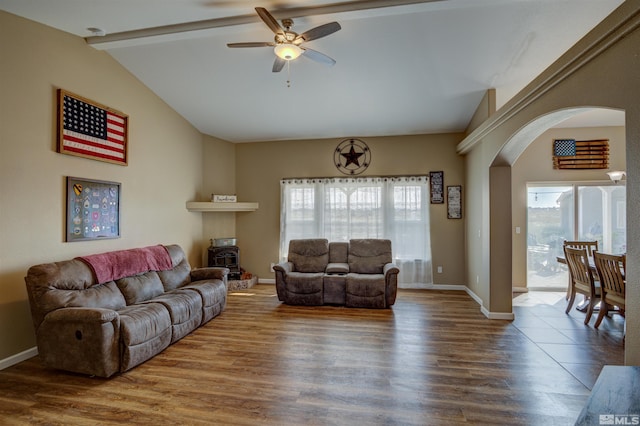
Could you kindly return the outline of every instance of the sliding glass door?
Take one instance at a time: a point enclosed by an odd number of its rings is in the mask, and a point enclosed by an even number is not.
[[[613,185],[558,184],[532,184],[528,187],[527,230],[527,288],[532,289],[566,289],[567,278],[566,269],[556,261],[557,256],[563,255],[562,244],[564,240],[598,240],[599,250],[606,253],[626,253],[626,187]]]
[[[579,240],[598,240],[600,252],[613,253],[618,254],[626,252],[626,186],[578,186],[578,227],[577,234]]]

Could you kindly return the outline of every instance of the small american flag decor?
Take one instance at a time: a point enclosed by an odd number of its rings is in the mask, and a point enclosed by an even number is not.
[[[127,165],[127,147],[128,116],[118,111],[63,90],[58,89],[58,131],[57,152],[122,165]]]
[[[609,166],[609,144],[607,139],[580,141],[573,139],[555,139],[553,145],[553,169],[607,169]]]

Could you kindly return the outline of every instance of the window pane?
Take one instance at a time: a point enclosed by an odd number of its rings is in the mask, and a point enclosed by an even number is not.
[[[626,190],[625,186],[603,185],[541,186],[528,186],[528,212],[527,227],[528,233],[527,256],[527,287],[558,287],[566,286],[566,278],[558,280],[559,274],[558,270],[563,268],[558,266],[554,259],[562,254],[562,240],[597,240],[600,251],[607,253],[626,253]],[[577,204],[574,200],[573,193],[577,193]]]
[[[397,249],[395,254],[396,258],[409,260],[425,258],[424,257],[429,249],[424,237],[417,237],[424,235],[424,229],[428,226],[425,219],[425,210],[422,208],[425,194],[423,194],[423,187],[415,185],[396,185],[393,189],[393,195],[394,199],[393,208],[393,221],[392,225],[394,230],[393,234],[395,239],[394,245]]]
[[[381,238],[383,234],[383,212],[382,208],[381,187],[369,187],[358,188],[351,194],[350,201],[350,231],[351,238]]]
[[[422,209],[422,197],[421,199],[422,192],[420,186],[396,186],[394,189],[394,221],[404,221],[419,222],[423,220]]]
[[[316,222],[315,201],[315,188],[310,186],[302,187],[289,187],[285,193],[287,200],[285,209],[287,218],[286,237],[287,242],[292,239],[307,238],[311,238],[317,233],[315,223]]]
[[[325,192],[325,210],[324,223],[325,237],[331,241],[346,241],[351,238],[381,238],[383,229],[382,206],[382,184],[362,186],[363,184],[341,183],[340,186],[328,187]]]
[[[559,256],[563,255],[563,240],[573,240],[574,216],[573,186],[529,186],[528,191],[527,230],[527,287],[566,287],[566,272],[560,268],[556,259]]]
[[[579,191],[579,239],[597,240],[600,251],[607,253],[626,253],[626,188],[618,186],[580,186]]]
[[[325,210],[324,231],[324,236],[331,241],[349,241],[349,191],[345,188],[327,187],[325,193]]]
[[[626,225],[626,187],[615,187],[612,192],[610,208],[611,208],[611,253],[626,253],[627,249],[626,244],[626,236],[627,232]]]
[[[293,188],[290,192],[289,215],[290,219],[296,221],[301,220],[312,221],[315,215],[314,213],[315,209],[314,190],[313,188]]]
[[[603,193],[600,187],[586,186],[578,187],[578,240],[597,240],[601,249],[603,242],[602,236],[603,234]]]

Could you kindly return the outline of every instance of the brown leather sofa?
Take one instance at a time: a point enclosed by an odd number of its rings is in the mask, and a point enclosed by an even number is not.
[[[147,360],[221,313],[226,308],[228,268],[204,268],[192,270],[183,250],[177,245],[155,246],[155,248],[165,247],[167,270],[143,270],[137,274],[99,283],[97,270],[81,258],[32,266],[25,277],[40,358],[46,367],[95,376],[108,377],[118,372],[124,372]],[[107,253],[102,255],[116,255],[118,264],[144,249],[133,249]],[[104,267],[117,269],[119,265],[115,264]]]
[[[353,239],[348,242],[330,242],[326,239],[297,239],[290,241],[287,261],[274,266],[276,281],[276,288],[279,300],[291,305],[315,305],[332,304],[366,308],[387,308],[393,305],[396,300],[398,268],[392,261],[391,241],[384,239]]]

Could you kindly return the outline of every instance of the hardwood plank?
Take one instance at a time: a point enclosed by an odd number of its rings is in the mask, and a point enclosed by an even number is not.
[[[383,310],[352,309],[334,306],[304,307],[281,305],[271,284],[230,293],[226,312],[171,346],[156,357],[126,373],[103,379],[44,369],[37,356],[0,372],[0,423],[13,425],[34,424],[227,424],[231,425],[372,424],[433,425],[478,424],[573,424],[591,391],[509,321],[486,320],[476,303],[465,292],[447,291],[400,290],[395,307]]]

